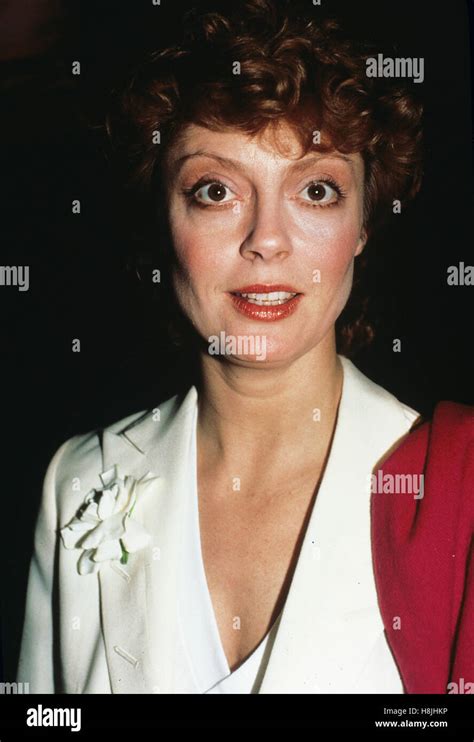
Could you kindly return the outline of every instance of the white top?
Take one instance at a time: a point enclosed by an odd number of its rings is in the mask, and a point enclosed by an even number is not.
[[[181,545],[180,580],[178,592],[178,631],[176,653],[178,684],[184,692],[220,694],[258,693],[269,662],[284,608],[265,637],[245,662],[231,673],[222,644],[205,573],[200,533],[197,476],[197,421],[198,409],[196,400],[189,444],[189,465],[187,469],[186,494],[184,508],[185,520]],[[377,650],[378,659],[374,652],[375,675],[380,675],[380,682],[388,692],[401,693],[400,677],[385,641]],[[339,523],[337,510],[333,506],[324,518],[324,513],[319,513],[319,526],[324,529],[326,538],[331,542],[336,542]],[[326,485],[326,469],[320,483],[317,500],[320,508]],[[317,539],[311,542],[316,551],[312,558],[315,565],[321,556],[316,545]],[[357,576],[362,580],[374,581],[373,575],[363,571]],[[354,532],[353,550],[361,549],[358,543],[361,533]],[[365,527],[368,536],[370,514],[367,506]],[[334,498],[345,494],[336,490],[326,496]],[[323,606],[326,596],[320,595],[320,601]],[[309,531],[307,526],[305,535],[308,542]],[[370,537],[365,545],[370,549]],[[344,366],[347,370],[348,363],[344,358]],[[336,583],[330,588],[339,590]],[[301,551],[298,560],[302,560]]]
[[[190,482],[188,499],[185,508],[186,520],[183,533],[178,612],[179,633],[178,638],[182,652],[177,652],[177,656],[183,653],[187,660],[191,676],[197,693],[221,694],[228,693],[236,694],[258,692],[258,686],[267,664],[280,616],[276,620],[267,634],[247,659],[235,670],[231,673],[221,641],[204,567],[200,533],[197,481],[197,476],[194,482]],[[191,456],[194,462],[196,457],[196,437],[194,434],[191,446]]]
[[[396,660],[403,666],[404,658],[392,656],[381,615],[373,570],[370,509],[371,499],[370,476],[374,466],[411,427],[418,414],[360,372],[350,360],[340,356],[344,372],[343,388],[331,448],[310,516],[281,616],[272,634],[236,672],[230,674],[219,637],[203,569],[196,506],[196,426],[198,406],[197,388],[192,387],[185,397],[174,397],[161,404],[159,422],[151,411],[136,413],[102,430],[72,437],[59,448],[48,466],[35,533],[35,549],[31,564],[17,682],[28,682],[30,693],[205,693],[209,692],[308,693],[404,693]],[[77,569],[84,547],[68,548],[58,541],[57,526],[68,524],[82,506],[87,493],[101,485],[100,474],[118,465],[121,476],[152,477],[138,501],[132,517],[150,533],[150,545],[132,554],[127,564],[105,563],[96,574],[81,575]],[[60,604],[60,622],[55,609]],[[71,485],[78,479],[80,488]]]

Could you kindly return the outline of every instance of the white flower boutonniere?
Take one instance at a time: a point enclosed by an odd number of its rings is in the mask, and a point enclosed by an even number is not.
[[[106,561],[118,560],[123,564],[127,563],[129,554],[147,546],[150,541],[150,535],[141,524],[131,518],[132,513],[138,500],[157,478],[149,472],[138,480],[130,476],[119,478],[117,464],[99,475],[104,487],[91,490],[87,495],[83,503],[71,521],[59,530],[65,547],[69,549],[80,548],[84,550],[78,561],[78,571],[81,576],[97,572]]]

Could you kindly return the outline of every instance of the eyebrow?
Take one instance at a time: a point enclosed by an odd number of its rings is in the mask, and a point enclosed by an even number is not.
[[[229,167],[240,172],[245,172],[245,166],[240,162],[222,156],[212,152],[208,152],[204,150],[197,150],[197,151],[183,155],[171,163],[171,168],[174,175],[177,175],[188,160],[200,157],[206,157],[218,161],[221,165]],[[325,159],[336,159],[346,161],[353,170],[354,164],[350,157],[341,153],[334,153],[332,154],[325,154],[315,155],[299,160],[293,164],[288,166],[287,170],[296,173],[308,168],[310,165]]]

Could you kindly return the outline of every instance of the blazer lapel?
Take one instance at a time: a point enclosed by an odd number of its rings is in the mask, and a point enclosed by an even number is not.
[[[373,574],[370,532],[370,474],[380,458],[408,430],[415,416],[392,396],[368,380],[350,361],[340,356],[345,371],[336,429],[323,478],[317,495],[285,605],[277,629],[269,660],[259,693],[318,693],[371,692],[371,658],[388,653]],[[102,618],[108,667],[113,693],[175,693],[178,566],[182,543],[183,510],[189,483],[195,475],[192,445],[197,416],[197,390],[192,386],[183,401],[176,396],[160,406],[160,421],[155,421],[151,412],[122,430],[109,429],[103,433],[103,470],[117,464],[121,475],[140,477],[149,472],[157,478],[134,509],[134,516],[151,534],[151,546],[131,555],[127,565],[107,564],[99,574]],[[394,689],[392,677],[386,690]]]
[[[189,453],[197,409],[197,391],[192,386],[184,400],[174,397],[160,406],[160,420],[152,413],[148,413],[123,431],[103,431],[103,465],[105,470],[117,463],[121,476],[130,475],[138,478],[149,472],[158,478],[137,503],[133,516],[151,533],[151,542],[148,547],[130,555],[127,565],[111,562],[99,572],[102,617],[106,654],[113,693],[156,693],[173,691],[176,609],[177,568],[181,539],[182,509],[189,476],[187,468],[190,463]]]
[[[397,400],[369,380],[347,359],[340,357],[344,368],[344,378],[337,423],[329,456],[304,539],[295,571],[259,693],[357,693],[358,681],[364,686],[371,681],[364,672],[373,655],[390,652],[383,636],[384,628],[379,609],[373,575],[370,530],[370,474],[377,461],[395,441],[409,429],[411,421]],[[364,687],[358,692],[371,692]]]

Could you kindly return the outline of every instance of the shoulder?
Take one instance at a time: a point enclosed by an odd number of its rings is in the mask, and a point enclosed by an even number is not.
[[[344,382],[353,401],[354,409],[381,428],[386,424],[394,425],[403,431],[410,429],[421,421],[420,413],[399,399],[391,392],[365,375],[351,360],[343,356],[339,356],[344,369]]]
[[[445,400],[436,404],[433,415],[407,435],[383,463],[383,474],[396,478],[416,475],[422,479],[423,487],[417,500],[413,501],[390,497],[380,500],[380,510],[391,516],[396,513],[392,520],[400,525],[405,522],[411,524],[416,519],[419,524],[428,520],[432,523],[431,533],[442,527],[447,532],[458,532],[455,538],[457,542],[469,543],[474,526],[474,407]]]
[[[453,438],[462,445],[472,445],[474,441],[474,406],[443,400],[436,405],[431,423],[434,434],[443,439],[444,437],[446,444],[450,438],[451,444]]]
[[[425,469],[431,467],[460,470],[466,467],[474,471],[474,407],[446,400],[442,400],[436,404],[431,418],[415,425],[410,435],[404,440],[402,445],[394,452],[390,460],[391,466],[406,466],[406,462],[415,461],[422,462]]]
[[[50,465],[55,461],[55,477],[58,487],[66,482],[70,482],[71,478],[83,475],[90,471],[99,471],[101,456],[101,440],[105,431],[118,434],[143,418],[147,411],[141,411],[124,417],[104,427],[77,434],[64,441],[54,455]]]
[[[63,513],[63,517],[67,517],[67,513],[74,512],[90,490],[102,486],[100,475],[103,470],[103,441],[106,433],[121,437],[129,433],[134,436],[146,435],[150,429],[153,416],[159,415],[163,425],[159,424],[161,431],[172,421],[179,406],[179,399],[177,395],[157,405],[125,416],[105,426],[74,435],[63,442],[50,460],[46,476],[46,485],[54,494],[58,511]],[[153,430],[158,429],[153,424]]]

